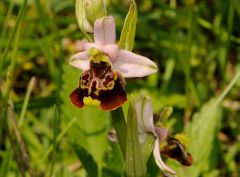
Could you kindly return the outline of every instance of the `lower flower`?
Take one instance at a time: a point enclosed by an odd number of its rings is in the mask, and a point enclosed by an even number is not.
[[[151,101],[149,97],[142,97],[142,98],[137,101],[136,100],[135,107],[137,115],[138,127],[139,138],[140,144],[142,144],[146,143],[147,137],[150,136],[154,136],[155,140],[154,146],[153,149],[153,153],[156,163],[160,169],[161,169],[165,176],[172,177],[176,175],[175,171],[166,165],[163,161],[161,157],[161,154],[176,160],[182,164],[182,165],[189,166],[192,164],[192,158],[190,154],[191,153],[186,152],[186,136],[183,135],[174,137],[174,138],[168,135],[168,129],[165,127],[160,126],[156,126],[154,123],[153,117],[153,113]]]

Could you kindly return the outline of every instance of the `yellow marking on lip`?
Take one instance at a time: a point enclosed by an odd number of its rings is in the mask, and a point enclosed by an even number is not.
[[[93,93],[98,96],[99,96],[99,90],[97,90]]]
[[[89,97],[84,97],[83,100],[84,105],[96,107],[99,107],[101,102],[99,100],[95,99],[91,98],[93,97],[87,96]]]
[[[101,64],[99,63],[104,62],[108,65],[110,65],[110,62],[109,57],[100,52],[97,48],[90,48],[87,53],[88,53],[89,56],[89,60],[93,62],[94,63]]]
[[[78,85],[80,86],[80,88],[84,89],[88,89],[89,87],[82,84]]]
[[[98,91],[105,90],[113,90],[115,83],[114,79],[113,81],[111,81],[108,83],[106,87],[105,86],[100,88],[97,87],[96,89],[97,89],[94,93]],[[109,85],[110,85],[110,86],[109,87]]]
[[[107,89],[112,90],[114,88],[115,82],[113,81],[109,82],[107,85]]]
[[[173,137],[175,138],[186,148],[188,148],[189,144],[189,140],[186,134],[177,134]]]
[[[115,70],[114,72],[114,80],[117,80],[118,76],[117,72]]]
[[[118,73],[114,72],[114,76],[113,80],[109,82],[105,88],[100,88],[103,90],[113,90],[114,86],[115,86],[115,82],[117,79],[117,74]]]

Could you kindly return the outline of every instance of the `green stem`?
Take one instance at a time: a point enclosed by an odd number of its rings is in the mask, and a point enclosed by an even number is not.
[[[192,38],[193,34],[194,16],[192,6],[189,6],[188,9],[188,21],[189,23],[188,32],[186,44],[186,50],[185,57],[183,62],[184,66],[185,82],[185,92],[187,96],[188,104],[185,112],[184,121],[185,124],[189,122],[190,116],[194,105],[198,106],[200,105],[200,101],[191,75],[191,56]],[[194,103],[192,102],[192,98],[194,98]]]
[[[75,122],[76,122],[77,118],[76,117],[72,119],[61,132],[56,138],[55,143],[59,143],[62,138],[68,131]],[[54,151],[54,144],[51,144],[48,148],[43,156],[42,161],[45,161],[48,156],[50,152],[52,152],[53,149]]]
[[[115,110],[111,111],[111,114],[112,124],[115,129],[117,136],[120,147],[122,152],[123,158],[125,158],[126,148],[126,142],[127,130],[127,126],[123,112],[122,107],[120,107]]]
[[[50,170],[50,174],[49,177],[52,177],[53,175],[54,168],[56,160],[57,148],[58,144],[57,140],[57,136],[59,132],[60,119],[59,112],[56,107],[54,107],[55,109],[54,126],[55,124],[53,131],[53,149],[52,158]]]
[[[232,80],[231,81],[226,88],[218,98],[215,103],[213,107],[215,107],[219,105],[229,92],[236,83],[236,82],[240,80],[240,70],[238,70],[236,74]]]

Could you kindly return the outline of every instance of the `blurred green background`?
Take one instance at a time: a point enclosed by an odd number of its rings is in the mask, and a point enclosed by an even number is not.
[[[107,133],[111,128],[109,113],[92,108],[79,110],[70,104],[69,93],[77,87],[81,71],[69,66],[67,62],[70,56],[77,52],[75,42],[84,38],[77,25],[75,15],[75,0],[30,0],[24,7],[25,0],[0,0],[0,115],[0,176],[5,177],[21,176],[25,173],[30,176],[82,177],[86,176],[121,177],[123,162],[118,144],[108,142]],[[179,176],[186,177],[213,177],[217,176],[236,177],[240,175],[240,80],[232,88],[216,110],[210,110],[212,104],[229,84],[231,80],[240,69],[240,0],[234,0],[188,0],[136,0],[138,7],[138,18],[134,52],[148,57],[155,61],[159,68],[158,73],[145,78],[127,80],[127,88],[128,94],[137,96],[142,94],[151,96],[156,114],[165,106],[173,106],[174,112],[169,122],[170,130],[172,134],[184,132],[188,135],[190,140],[189,149],[194,159],[193,167],[183,167],[179,164],[171,160],[167,160],[168,164],[178,172]],[[129,6],[129,0],[111,0],[108,9],[108,14],[113,16],[116,20],[118,40]],[[156,177],[161,175],[151,156],[148,165],[149,177]]]

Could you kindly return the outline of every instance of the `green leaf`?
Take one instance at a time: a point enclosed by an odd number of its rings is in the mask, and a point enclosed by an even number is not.
[[[83,148],[77,144],[73,144],[73,147],[76,153],[82,164],[86,170],[88,174],[89,177],[98,177],[98,170],[97,165],[92,156]]]
[[[134,107],[132,103],[130,103],[128,111],[127,131],[127,141],[126,148],[125,167],[125,173],[126,177],[145,177],[146,175],[146,164],[143,159],[139,142],[137,128],[137,116]]]
[[[137,17],[137,6],[134,0],[132,0],[132,2],[128,13],[125,19],[124,25],[122,30],[120,39],[119,44],[120,48],[125,49],[131,51],[134,45],[134,41],[136,29]]]
[[[219,130],[219,125],[221,122],[221,111],[220,107],[216,106],[214,106],[215,104],[216,99],[211,99],[210,101],[203,106],[199,113],[195,113],[193,117],[193,121],[187,128],[187,135],[189,136],[191,145],[189,149],[193,157],[194,161],[193,166],[189,169],[189,173],[191,177],[198,177],[206,168],[207,170],[210,165],[210,161],[209,160],[212,152],[217,150],[214,142],[216,140],[216,136]]]
[[[124,162],[120,148],[118,144],[116,143],[111,143],[111,146],[109,147],[109,151],[107,152],[105,160],[105,165],[103,169],[103,177],[121,177],[123,173],[123,170]]]

